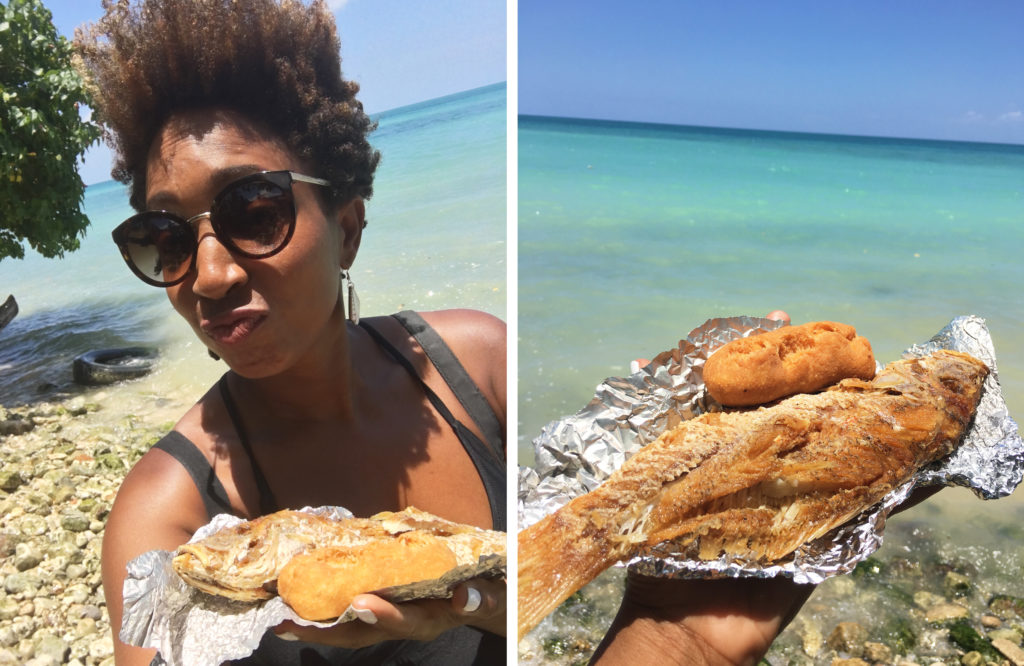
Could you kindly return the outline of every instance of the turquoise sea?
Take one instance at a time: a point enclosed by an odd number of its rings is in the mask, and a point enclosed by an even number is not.
[[[519,460],[531,460],[531,441],[546,422],[582,408],[603,378],[628,374],[630,360],[666,350],[709,317],[764,314],[776,309],[786,310],[795,322],[828,319],[849,323],[870,340],[879,361],[895,360],[908,345],[926,340],[959,314],[984,316],[995,339],[999,376],[1013,414],[1024,419],[1024,288],[1024,146],[939,142],[719,129],[523,116],[519,118],[518,234],[519,240]]]
[[[926,341],[957,315],[974,314],[986,318],[996,346],[999,378],[1012,416],[1024,419],[1024,194],[1024,146],[941,142],[735,130],[520,116],[518,140],[518,300],[519,462],[532,463],[532,440],[546,423],[584,407],[603,378],[628,375],[631,359],[654,357],[709,318],[787,310],[795,323],[826,319],[850,323],[870,340],[879,361],[895,360],[910,344]],[[886,622],[911,618],[912,630],[929,637],[921,609],[907,599],[920,590],[942,593],[942,580],[948,570],[966,574],[971,582],[970,608],[982,607],[993,594],[1024,596],[1024,490],[1000,501],[982,501],[963,489],[949,489],[891,520],[876,560],[880,571],[908,570],[908,579],[891,588],[887,577],[874,586],[853,575],[832,579],[822,586],[769,655],[771,663],[829,663],[828,651],[806,652],[815,635],[824,640],[838,621],[859,621],[876,641],[887,634]],[[521,664],[583,663],[607,627],[621,594],[621,572],[610,572],[589,585],[520,644]]]
[[[370,142],[383,154],[372,199],[367,206],[368,225],[352,275],[365,315],[385,314],[405,308],[427,310],[455,307],[474,307],[505,318],[506,299],[506,85],[501,83],[381,113]],[[59,259],[46,259],[28,249],[25,260],[0,260],[0,298],[13,293],[21,312],[0,334],[0,406],[30,402],[72,389],[71,364],[74,356],[93,349],[150,344],[161,349],[157,387],[196,398],[226,366],[211,361],[186,324],[173,312],[162,291],[144,284],[127,269],[110,238],[110,230],[131,214],[124,185],[111,181],[87,187],[84,206],[91,224],[79,250]]]

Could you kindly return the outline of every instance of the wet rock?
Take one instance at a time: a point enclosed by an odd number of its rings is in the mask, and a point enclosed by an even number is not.
[[[845,653],[853,657],[860,657],[864,651],[864,644],[868,636],[867,630],[860,623],[850,622],[840,622],[827,638],[827,645],[838,652]]]
[[[34,657],[26,662],[25,661],[25,666],[60,666],[63,662],[48,655],[40,655]]]
[[[19,615],[19,603],[14,599],[7,597],[0,601],[0,621],[10,620]],[[2,634],[0,634],[0,644],[4,644]]]
[[[946,573],[943,582],[943,588],[947,597],[951,598],[955,598],[967,596],[973,592],[973,586],[969,578],[962,574],[952,571]]]
[[[61,516],[61,526],[66,530],[77,533],[84,532],[89,529],[90,521],[89,517],[77,510],[67,510]]]
[[[89,618],[83,618],[76,623],[74,633],[77,638],[83,638],[90,637],[96,634],[98,630],[96,620]]]
[[[999,617],[992,615],[986,614],[981,617],[980,621],[983,627],[991,629],[1000,627],[1003,623]]]
[[[990,631],[987,635],[990,640],[994,642],[996,640],[1004,640],[1019,646],[1021,645],[1024,638],[1018,630],[1010,628],[1002,628]]]
[[[887,646],[881,643],[873,642],[865,642],[863,657],[868,661],[872,663],[892,663],[893,654],[891,649]]]
[[[58,636],[47,634],[38,638],[35,648],[35,653],[36,657],[48,657],[52,659],[54,663],[63,664],[71,650],[67,642]]]
[[[107,469],[117,471],[121,471],[126,470],[126,466],[123,460],[117,455],[113,453],[105,453],[97,456],[96,461],[98,465]]]
[[[986,660],[984,656],[979,652],[973,651],[967,653],[961,657],[960,662],[963,666],[985,666]]]
[[[940,623],[958,619],[968,617],[970,613],[968,609],[959,604],[953,603],[942,603],[928,608],[926,615],[926,621],[934,623]]]
[[[29,543],[24,542],[17,544],[15,552],[14,563],[17,570],[21,572],[34,568],[43,560],[43,554],[34,546]]]
[[[74,495],[74,489],[66,485],[55,486],[55,489],[52,494],[52,500],[53,504],[58,505],[62,504]]]
[[[21,534],[29,537],[36,536],[40,536],[48,532],[48,526],[44,517],[34,514],[27,514],[19,517],[19,526]]]
[[[9,594],[26,594],[35,590],[38,585],[38,580],[33,576],[20,572],[6,576],[4,580],[4,590]]]
[[[13,492],[25,483],[25,480],[19,470],[7,470],[3,471],[0,471],[0,490],[7,492]]]
[[[81,617],[98,621],[103,617],[103,613],[99,607],[94,605],[84,605],[80,611]]]
[[[1024,651],[1017,645],[1009,641],[1001,639],[994,639],[992,642],[993,647],[1010,661],[1015,666],[1024,666]]]
[[[75,580],[82,579],[88,574],[86,567],[77,563],[70,563],[65,569],[65,575],[70,580]]]
[[[989,609],[994,613],[1004,619],[1015,616],[1019,618],[1024,618],[1024,599],[1008,595],[996,595],[989,601]]]
[[[820,626],[817,622],[804,620],[801,635],[802,648],[805,654],[811,657],[817,656],[821,651],[824,645],[824,638],[822,635]]]
[[[79,583],[79,584],[70,585],[64,592],[64,597],[72,603],[85,604],[90,600],[92,591],[90,587],[84,584]]]
[[[111,636],[104,636],[89,642],[88,653],[89,657],[95,660],[100,661],[113,657],[113,644]]]
[[[944,603],[946,601],[942,596],[926,591],[919,591],[913,594],[913,602],[921,609],[926,610],[937,605]]]
[[[15,436],[22,435],[29,432],[35,428],[35,424],[32,420],[23,418],[17,415],[12,418],[0,421],[0,436]]]
[[[831,666],[871,666],[869,662],[859,658],[834,658],[831,662]]]

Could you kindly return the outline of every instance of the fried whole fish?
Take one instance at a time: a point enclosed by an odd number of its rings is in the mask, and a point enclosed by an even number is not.
[[[343,549],[363,546],[374,541],[393,540],[397,535],[418,532],[440,537],[453,552],[458,565],[476,563],[481,556],[493,554],[505,555],[505,533],[480,529],[473,526],[452,522],[413,507],[408,507],[399,512],[382,512],[371,517],[335,520],[306,512],[284,510],[227,528],[198,541],[180,546],[172,562],[172,567],[185,582],[205,592],[241,601],[257,601],[271,598],[277,594],[277,581],[281,572],[293,557],[321,549]]]
[[[939,351],[925,357],[892,362],[870,381],[847,379],[819,394],[800,394],[755,410],[710,413],[682,423],[639,451],[600,486],[518,533],[518,626],[520,638],[573,593],[615,562],[645,553],[650,547],[667,542],[702,559],[715,559],[724,552],[761,563],[776,561],[852,518],[910,479],[918,469],[957,448],[978,404],[988,368],[974,357],[954,351]]]
[[[280,571],[292,557],[318,547],[329,546],[350,546],[364,543],[374,537],[387,536],[388,532],[378,524],[366,519],[335,520],[303,512],[284,510],[221,530],[204,539],[180,546],[172,562],[172,567],[188,584],[205,592],[241,601],[256,601],[270,598],[276,594],[275,585]]]

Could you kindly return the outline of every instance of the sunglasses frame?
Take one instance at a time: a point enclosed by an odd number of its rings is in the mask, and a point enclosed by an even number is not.
[[[156,287],[167,288],[181,283],[195,270],[198,242],[193,233],[187,237],[191,238],[190,266],[179,278],[172,281],[157,280],[143,272],[132,259],[128,247],[128,242],[125,235],[129,226],[147,218],[158,217],[194,229],[194,223],[205,217],[209,219],[215,235],[220,243],[231,252],[250,259],[259,259],[271,257],[284,249],[291,240],[296,224],[297,213],[291,186],[296,181],[327,187],[331,186],[330,181],[305,175],[288,170],[258,172],[245,176],[226,185],[214,198],[209,211],[203,212],[186,219],[174,213],[164,210],[144,211],[130,217],[116,227],[112,232],[112,238],[128,266],[136,276],[146,283]],[[259,181],[265,181],[285,191],[291,199],[292,212],[284,238],[278,246],[269,252],[253,253],[239,248],[229,235],[222,233],[220,225],[214,215],[220,201],[227,193],[242,185]]]

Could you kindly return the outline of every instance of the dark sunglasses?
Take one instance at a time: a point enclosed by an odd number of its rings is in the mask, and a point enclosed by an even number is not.
[[[216,195],[209,210],[186,219],[166,211],[146,211],[130,217],[112,231],[112,236],[129,268],[146,283],[159,287],[168,287],[180,283],[194,267],[198,242],[194,223],[207,216],[219,242],[232,252],[247,258],[267,258],[283,250],[294,233],[296,217],[292,183],[298,181],[323,186],[331,186],[328,181],[289,171],[266,171],[244,177],[229,184]]]

